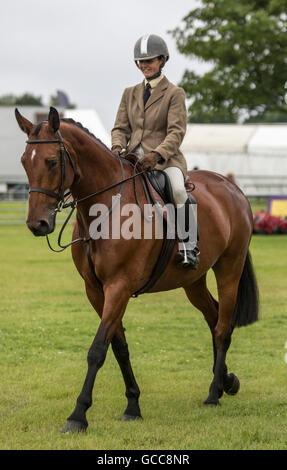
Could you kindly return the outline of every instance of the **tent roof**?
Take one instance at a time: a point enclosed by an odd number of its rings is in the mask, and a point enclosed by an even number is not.
[[[259,125],[256,130],[254,134],[251,138],[248,145],[248,153],[253,154],[268,155],[272,156],[274,154],[279,155],[283,155],[287,156],[287,125]]]
[[[64,112],[64,118],[71,118],[78,122],[79,122],[91,132],[100,140],[106,145],[110,148],[111,141],[110,136],[104,127],[96,111],[92,109],[66,109]]]
[[[215,154],[240,154],[244,153],[265,155],[283,153],[287,154],[287,124],[251,125],[225,124],[191,124],[187,126],[187,131],[181,147],[184,154],[192,153]]]

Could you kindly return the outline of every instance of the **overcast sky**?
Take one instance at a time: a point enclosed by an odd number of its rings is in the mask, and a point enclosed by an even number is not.
[[[0,17],[0,95],[11,93],[20,94],[27,91],[43,97],[44,104],[48,104],[50,95],[59,90],[65,91],[72,102],[80,108],[95,108],[108,131],[111,129],[122,93],[125,87],[134,85],[142,80],[142,75],[133,62],[133,50],[136,40],[144,34],[154,33],[163,37],[167,42],[170,54],[170,59],[164,71],[170,81],[178,84],[185,69],[189,68],[202,73],[206,67],[180,55],[175,48],[175,40],[166,32],[180,25],[183,18],[190,10],[199,5],[199,0],[9,0],[1,1]]]

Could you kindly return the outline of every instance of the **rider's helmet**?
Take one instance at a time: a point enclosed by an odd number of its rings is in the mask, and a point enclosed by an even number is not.
[[[136,43],[134,49],[134,59],[136,63],[140,60],[145,60],[152,59],[157,57],[162,56],[164,59],[162,67],[169,58],[169,52],[167,46],[165,42],[161,37],[154,34],[148,34],[139,38]]]

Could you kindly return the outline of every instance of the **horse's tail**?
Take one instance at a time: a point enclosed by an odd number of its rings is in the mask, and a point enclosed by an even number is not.
[[[238,327],[245,326],[254,322],[258,320],[259,306],[259,297],[257,283],[251,258],[249,250],[246,257],[245,263],[239,284],[236,304],[233,315],[233,325]]]

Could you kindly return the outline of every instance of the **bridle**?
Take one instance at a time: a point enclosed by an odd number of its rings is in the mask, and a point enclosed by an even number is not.
[[[66,176],[66,155],[73,169],[74,173],[76,173],[76,171],[74,163],[69,152],[65,146],[60,131],[57,131],[58,139],[45,139],[27,140],[26,143],[29,144],[37,144],[58,143],[60,146],[60,154],[61,176],[61,184],[59,192],[57,193],[47,189],[39,187],[29,187],[29,193],[34,192],[38,192],[43,193],[50,197],[54,198],[58,200],[58,204],[57,211],[60,211],[63,207],[65,199],[67,195],[65,192],[64,187]]]
[[[77,173],[75,166],[70,154],[65,145],[59,129],[57,132],[58,139],[43,139],[27,140],[26,144],[39,144],[56,143],[60,145],[61,182],[59,193],[40,187],[29,187],[29,193],[34,192],[42,193],[50,197],[54,198],[58,201],[58,205],[55,210],[55,214],[71,206],[71,210],[66,219],[60,231],[58,238],[58,245],[61,250],[55,250],[51,245],[49,241],[48,235],[46,235],[47,242],[49,247],[52,251],[59,252],[63,251],[73,244],[79,241],[83,241],[87,242],[92,238],[77,238],[68,244],[63,246],[61,243],[62,234],[78,204],[92,197],[96,196],[116,187],[121,185],[120,190],[116,198],[116,202],[118,202],[121,196],[125,182],[138,176],[142,175],[145,171],[136,172],[136,164],[134,167],[134,173],[132,176],[125,178],[125,173],[122,158],[117,153],[116,156],[120,164],[122,175],[121,181],[117,182],[86,196],[68,203],[66,201],[68,196],[71,194],[69,190],[66,192],[64,188],[66,177],[66,155],[75,175]],[[107,216],[112,212],[114,205],[107,211]]]

